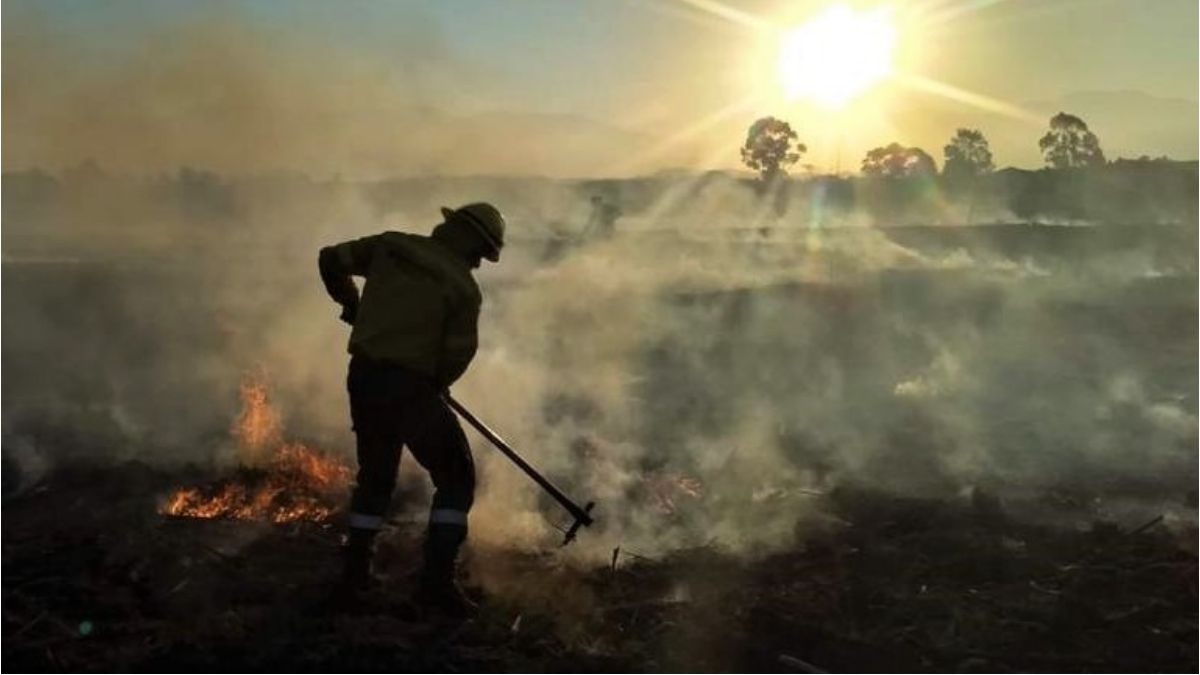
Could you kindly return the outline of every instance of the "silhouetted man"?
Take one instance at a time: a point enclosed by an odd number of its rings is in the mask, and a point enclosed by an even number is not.
[[[350,506],[348,540],[344,550],[344,582],[354,590],[368,587],[374,538],[382,526],[394,490],[402,446],[406,446],[430,475],[435,488],[425,543],[425,558],[418,598],[426,604],[460,614],[474,607],[455,582],[455,560],[467,533],[467,517],[474,498],[475,474],[469,444],[454,414],[440,395],[465,372],[477,349],[477,324],[482,297],[472,272],[485,259],[496,263],[503,245],[506,220],[492,204],[475,203],[454,210],[442,209],[444,220],[429,236],[388,232],[323,248],[319,256],[320,275],[330,296],[342,306],[341,318],[354,327],[348,344],[351,357],[347,383],[352,421],[357,441],[358,474]],[[366,278],[361,299],[352,275]]]

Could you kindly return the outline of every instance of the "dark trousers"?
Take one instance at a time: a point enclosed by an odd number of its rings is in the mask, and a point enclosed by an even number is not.
[[[475,470],[468,441],[456,417],[429,379],[408,369],[354,355],[351,359],[347,384],[353,425],[357,440],[358,473],[351,501],[350,526],[353,530],[380,530],[395,487],[402,447],[407,446],[420,465],[427,470],[435,487],[430,516],[430,525],[445,525],[458,538],[465,535],[467,514],[473,502],[475,486]]]

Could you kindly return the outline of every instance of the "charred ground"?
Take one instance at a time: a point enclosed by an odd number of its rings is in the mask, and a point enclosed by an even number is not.
[[[345,607],[335,589],[338,530],[320,522],[283,524],[172,518],[156,514],[156,506],[173,486],[201,475],[158,472],[141,464],[60,468],[27,494],[6,500],[3,513],[4,661],[8,669],[39,671],[394,671],[398,670],[571,671],[859,671],[1188,671],[1197,668],[1195,531],[1166,527],[1159,518],[1133,527],[1097,520],[1069,530],[1022,522],[990,494],[957,500],[911,499],[846,486],[824,497],[826,524],[790,549],[746,557],[711,547],[682,551],[615,551],[613,565],[571,563],[551,549],[538,553],[476,548],[468,552],[469,586],[483,599],[481,616],[462,624],[425,621],[407,601],[418,556],[419,526],[393,522],[379,555],[389,583],[363,606]],[[1054,495],[1058,510],[1086,523],[1088,495]]]
[[[520,406],[489,417],[506,431],[525,416],[535,424],[515,431],[520,447],[572,492],[598,498],[600,522],[583,536],[619,551],[582,562],[545,547],[474,545],[468,563],[470,584],[485,602],[482,616],[461,626],[426,622],[408,605],[425,493],[410,481],[401,521],[391,525],[379,559],[392,582],[367,606],[348,612],[334,594],[339,532],[334,524],[178,519],[160,513],[180,488],[263,480],[237,469],[229,438],[243,375],[265,361],[283,404],[282,433],[330,451],[352,448],[341,387],[343,334],[315,279],[311,248],[172,247],[160,255],[46,256],[32,249],[4,263],[3,660],[13,670],[531,670],[1176,671],[1196,669],[1196,233],[1190,225],[1115,229],[1007,226],[855,229],[825,233],[818,248],[789,231],[630,232],[631,245],[606,258],[584,242],[522,241],[510,270],[549,269],[549,278],[498,277],[488,281],[490,346],[473,392],[502,391]],[[622,275],[673,262],[666,254],[619,265],[630,249],[653,249],[704,262],[723,283],[620,285]],[[527,484],[503,483],[508,466],[482,471],[486,490],[503,498],[478,508],[480,517],[542,516]],[[688,489],[663,498],[652,481],[604,483],[617,475],[669,477]],[[557,377],[513,382],[500,353]],[[639,302],[666,321],[634,336],[629,331],[644,315],[623,310]],[[764,269],[785,272],[774,282],[745,284],[724,277]],[[617,367],[636,375],[609,389],[593,386]],[[603,266],[553,276],[596,251]]]

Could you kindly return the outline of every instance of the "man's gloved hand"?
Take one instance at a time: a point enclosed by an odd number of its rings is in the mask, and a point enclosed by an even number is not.
[[[346,304],[342,306],[342,311],[339,318],[349,325],[354,326],[358,308],[357,302],[352,304]]]

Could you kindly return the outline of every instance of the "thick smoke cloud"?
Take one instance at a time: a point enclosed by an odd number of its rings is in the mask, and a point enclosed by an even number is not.
[[[599,522],[577,553],[606,556],[614,545],[648,553],[709,542],[745,550],[788,543],[821,523],[822,496],[849,483],[949,498],[981,491],[1018,502],[1066,491],[1104,499],[1103,508],[1194,502],[1196,427],[1196,247],[1194,226],[994,228],[967,236],[958,228],[886,228],[889,214],[831,213],[816,199],[798,199],[784,215],[748,185],[718,174],[588,182],[542,179],[436,178],[493,160],[541,158],[536,149],[518,158],[491,152],[483,135],[464,139],[413,108],[425,86],[438,87],[441,56],[416,61],[435,64],[401,83],[349,61],[332,60],[318,73],[293,67],[304,44],[263,43],[236,23],[218,17],[168,33],[117,69],[94,73],[57,49],[44,50],[40,34],[5,35],[5,168],[11,171],[40,156],[54,171],[4,175],[3,422],[6,488],[24,489],[57,464],[83,460],[226,464],[237,459],[229,437],[241,374],[260,367],[269,374],[288,434],[351,456],[344,383],[346,331],[316,278],[318,246],[386,229],[428,232],[441,206],[491,199],[509,214],[512,239],[502,264],[479,274],[486,295],[481,353],[454,393],[573,494],[598,501]],[[555,507],[476,436],[483,485],[472,523],[478,541],[542,545],[551,540]],[[570,173],[560,157],[605,158],[604,139],[591,138],[546,160],[547,173]],[[594,196],[623,209],[612,237],[579,236],[597,217]],[[429,177],[371,181],[352,178],[396,171],[398,157]],[[516,127],[485,136],[547,140],[547,130]],[[407,459],[402,494],[424,491],[424,479]],[[320,179],[273,170],[298,164],[329,167]]]
[[[1195,260],[1182,245],[1195,236],[1178,227],[993,227],[968,237],[958,228],[877,228],[848,224],[813,227],[811,209],[797,208],[780,218],[747,185],[716,178],[591,183],[478,179],[360,183],[287,178],[232,180],[205,173],[150,181],[88,173],[55,179],[8,175],[4,186],[24,198],[8,200],[5,276],[5,455],[20,475],[81,458],[138,459],[166,465],[228,463],[237,457],[229,437],[241,374],[261,367],[269,374],[288,434],[351,456],[344,383],[346,333],[314,272],[318,246],[387,228],[429,231],[439,205],[479,198],[495,200],[512,215],[512,242],[501,265],[480,272],[486,296],[481,353],[455,394],[580,499],[596,499],[602,520],[579,554],[604,554],[617,544],[641,552],[712,542],[743,549],[786,543],[821,523],[822,496],[848,483],[943,498],[983,491],[1026,504],[1058,491],[1104,496],[1101,508],[1186,503],[1195,478]],[[550,541],[557,509],[479,437],[474,440],[484,482],[473,522],[480,541],[539,545]],[[590,199],[598,193],[627,205],[612,236],[579,237],[598,212]],[[120,230],[88,222],[115,195],[125,213],[158,215]],[[421,495],[426,481],[408,460],[402,494]],[[1057,242],[1015,255],[1013,243],[1035,234]],[[26,194],[29,181],[51,181],[37,201]],[[421,498],[403,499],[419,519]]]
[[[797,522],[816,517],[820,494],[850,482],[919,495],[950,497],[984,490],[1020,500],[1062,489],[1107,492],[1105,498],[1184,502],[1195,478],[1196,408],[1189,364],[1195,296],[1191,276],[1163,277],[1145,252],[1117,251],[1099,258],[1013,261],[995,253],[977,259],[961,248],[947,255],[927,255],[897,245],[878,230],[774,231],[766,240],[746,242],[682,232],[658,241],[631,233],[537,272],[491,311],[491,340],[465,391],[494,419],[517,420],[517,437],[560,475],[574,475],[576,491],[619,506],[606,524],[611,535],[637,549],[718,542],[737,547],[790,541]],[[512,508],[513,491],[506,486],[483,503],[503,513]],[[688,479],[695,479],[703,496],[694,496]]]

